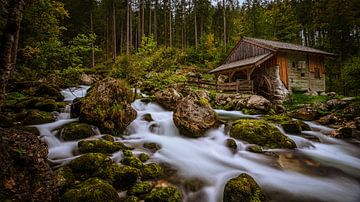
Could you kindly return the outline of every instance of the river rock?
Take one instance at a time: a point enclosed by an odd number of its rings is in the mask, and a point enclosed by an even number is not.
[[[25,113],[25,116],[23,120],[22,119],[22,124],[25,125],[33,125],[42,124],[46,123],[53,122],[56,120],[53,114],[49,112],[39,111],[41,110],[37,110],[33,109],[35,110],[30,110]]]
[[[139,182],[134,185],[128,190],[127,194],[130,195],[134,195],[140,197],[141,197],[150,192],[154,186],[154,183],[147,181],[143,182]]]
[[[293,134],[301,134],[301,131],[306,131],[310,130],[310,128],[307,124],[302,121],[298,120],[295,120],[285,115],[272,115],[268,116],[265,116],[264,119],[271,122],[281,125],[283,129],[286,133]]]
[[[181,192],[176,188],[171,186],[167,187],[157,187],[153,189],[150,193],[146,195],[145,200],[145,202],[181,202],[182,200]]]
[[[163,174],[163,170],[161,166],[155,163],[151,163],[149,164],[145,164],[143,168],[141,170],[141,175],[142,179],[143,179],[147,180],[160,178]]]
[[[96,135],[91,126],[85,123],[81,123],[75,122],[66,125],[61,128],[59,133],[60,138],[61,138],[66,141],[83,139],[86,138]]]
[[[242,201],[253,202],[258,202],[265,201],[266,199],[265,195],[259,186],[253,178],[247,174],[244,173],[235,178],[230,179],[226,184],[224,189],[223,198],[223,202],[238,202]]]
[[[74,99],[71,105],[71,115],[70,113],[71,118],[75,118],[79,117],[81,109],[82,101],[83,98],[78,97]]]
[[[62,201],[85,201],[94,202],[101,201],[112,202],[116,202],[120,201],[120,199],[117,192],[113,186],[112,186],[107,182],[98,178],[91,178],[77,185],[73,188],[66,191],[62,197]]]
[[[39,84],[41,85],[37,86],[33,94],[34,96],[41,97],[48,97],[56,99],[57,101],[61,101],[65,98],[64,97],[60,92],[60,89],[58,89],[50,85],[46,84]]]
[[[246,106],[247,108],[251,109],[255,109],[264,111],[268,111],[269,110],[271,106],[271,102],[265,98],[261,96],[257,95],[252,95],[248,100]]]
[[[83,98],[82,103],[80,114],[80,120],[94,125],[98,126],[102,132],[108,132],[117,135],[121,135],[126,128],[136,117],[136,111],[131,107],[131,103],[134,97],[131,90],[125,81],[111,78],[107,78],[97,83],[94,87],[90,88],[85,98]]]
[[[130,149],[122,143],[120,142],[109,141],[102,139],[99,139],[95,140],[83,140],[79,142],[78,143],[78,151],[81,153],[106,153],[110,154],[120,150]]]
[[[349,104],[345,101],[337,99],[332,99],[330,100],[329,100],[325,103],[327,104],[329,108],[334,109],[334,108],[338,109],[342,109],[343,108],[347,106],[345,105]]]
[[[228,147],[232,152],[233,153],[235,154],[236,153],[238,149],[236,141],[233,139],[230,138],[226,139],[225,143],[226,147]]]
[[[339,117],[333,114],[330,114],[326,115],[320,118],[317,122],[323,125],[335,124],[339,123],[343,122],[342,121],[341,117]]]
[[[178,101],[182,98],[180,94],[173,88],[166,88],[165,90],[159,91],[155,93],[155,101],[163,107],[168,110],[172,111],[176,108],[177,104]]]
[[[304,107],[295,110],[289,113],[289,116],[295,118],[309,121],[316,120],[319,116],[319,115],[318,111],[311,107]]]
[[[236,139],[243,140],[248,142],[252,144],[256,144],[264,147],[271,148],[286,148],[291,149],[296,148],[295,143],[289,138],[280,132],[279,129],[272,125],[271,125],[264,120],[246,119],[242,119],[235,122],[230,130],[230,136]]]
[[[217,126],[217,118],[216,114],[210,105],[208,100],[200,95],[196,94],[197,93],[193,93],[179,101],[173,114],[173,119],[175,124],[179,130],[181,134],[186,136],[195,138],[204,136],[206,131]]]
[[[42,142],[35,134],[20,130],[0,128],[0,165],[0,201],[29,201],[30,199],[34,201],[57,201],[58,190],[57,188],[56,181],[51,168],[47,159],[48,151],[46,143]]]
[[[333,137],[342,139],[343,138],[350,138],[352,137],[352,133],[353,129],[350,127],[344,126],[346,127],[341,127],[331,132],[330,135],[331,136]]]

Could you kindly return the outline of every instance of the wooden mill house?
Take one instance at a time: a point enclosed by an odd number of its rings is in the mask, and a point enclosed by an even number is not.
[[[325,72],[324,59],[328,56],[334,56],[334,54],[312,48],[299,45],[275,41],[246,37],[240,40],[223,62],[223,64],[209,73],[215,74],[216,82],[216,88],[225,91],[232,91],[248,93],[256,93],[264,95],[270,98],[277,98],[282,99],[293,90],[314,91],[321,92],[325,91]],[[222,83],[218,82],[221,75],[226,78]]]

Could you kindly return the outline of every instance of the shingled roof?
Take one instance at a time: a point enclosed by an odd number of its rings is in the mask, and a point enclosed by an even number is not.
[[[304,46],[288,43],[276,41],[261,39],[256,38],[244,37],[243,40],[247,42],[264,46],[272,50],[279,50],[277,51],[285,50],[296,51],[312,53],[316,54],[320,54],[330,56],[334,56],[335,54],[320,50]]]
[[[210,73],[215,73],[217,72],[226,70],[236,68],[240,68],[246,66],[254,65],[254,64],[258,65],[260,64],[264,61],[273,56],[273,54],[271,53],[269,53],[265,54],[248,58],[230,63],[224,64],[220,66],[215,69],[211,70]],[[259,64],[257,64],[258,62]]]

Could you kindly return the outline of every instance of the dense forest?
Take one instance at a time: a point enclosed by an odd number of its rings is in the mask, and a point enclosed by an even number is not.
[[[0,0],[0,201],[25,201],[194,202],[283,201],[360,202],[360,0]]]
[[[203,0],[195,1],[185,0],[177,1],[165,0],[113,1],[109,0],[63,1],[37,0],[33,1],[23,1],[24,7],[19,14],[23,17],[15,43],[19,45],[16,53],[11,53],[17,62],[14,75],[20,74],[31,80],[51,73],[75,77],[82,71],[89,71],[95,67],[105,69],[112,65],[112,73],[120,77],[130,77],[130,80],[141,80],[145,71],[158,73],[188,67],[197,69],[201,72],[210,70],[217,66],[240,38],[245,36],[276,40],[300,44],[321,49],[337,54],[337,58],[326,61],[327,87],[329,91],[336,91],[342,94],[356,94],[359,85],[357,81],[360,39],[359,1],[325,0],[314,1],[310,0],[279,0],[275,1],[255,0],[238,1],[232,0],[215,1]],[[6,23],[12,8],[6,0],[1,1],[0,35],[6,30]],[[140,59],[151,53],[152,57],[162,57],[158,62],[156,58]],[[5,46],[4,40],[1,45]]]

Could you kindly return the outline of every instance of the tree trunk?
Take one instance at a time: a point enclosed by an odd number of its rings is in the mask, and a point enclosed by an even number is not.
[[[127,1],[127,11],[126,15],[127,13],[126,22],[126,52],[127,56],[129,54],[130,42],[130,1]]]
[[[169,0],[169,35],[170,43],[170,47],[172,47],[172,15],[171,4],[171,0]]]
[[[224,43],[224,44],[225,49],[227,44],[227,40],[226,33],[227,35],[226,30],[226,4],[225,0],[223,0],[223,27]]]
[[[158,0],[155,0],[154,15],[154,37],[156,44],[157,42],[158,37],[157,30],[157,12],[158,4]]]
[[[94,44],[92,40],[91,46],[91,50],[92,64],[92,68],[96,67],[95,66],[95,59],[94,48]],[[92,35],[93,33],[93,15],[91,11],[90,16],[91,32]]]
[[[185,47],[185,38],[184,36],[185,32],[184,28],[185,24],[185,0],[182,0],[182,24],[181,35],[181,39],[182,49],[186,48]]]
[[[150,3],[149,8],[149,22],[148,35],[151,35],[152,33],[152,1],[150,0],[149,5]]]
[[[194,21],[195,37],[195,46],[197,49],[198,45],[198,35],[197,30],[198,32],[197,27],[197,17],[196,4],[196,0],[192,1],[194,2]]]
[[[115,0],[113,0],[112,8],[113,24],[113,61],[115,64],[116,54],[116,49],[117,51],[116,44],[116,15],[115,4]]]
[[[6,86],[10,77],[11,72],[15,68],[16,64],[16,55],[19,37],[20,24],[22,19],[22,15],[25,5],[28,2],[24,0],[11,0],[7,2],[9,2],[7,22],[6,26],[3,32],[2,42],[2,46],[0,48],[0,112],[3,105],[3,102],[5,98],[6,90]]]
[[[140,0],[140,44],[142,39],[142,38],[144,34],[144,23],[145,25],[144,20],[144,0]]]

